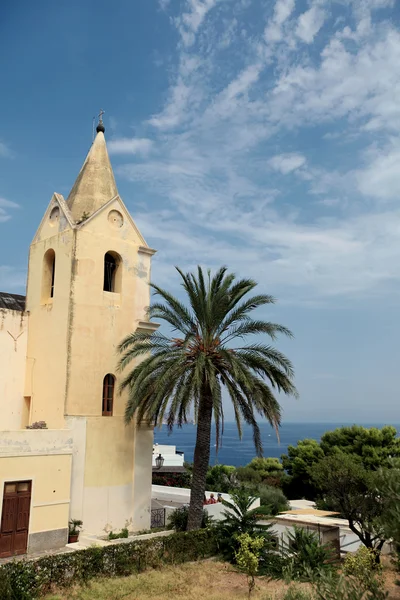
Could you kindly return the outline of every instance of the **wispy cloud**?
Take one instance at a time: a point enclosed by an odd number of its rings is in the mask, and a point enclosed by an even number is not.
[[[10,214],[9,209],[16,209],[20,206],[16,203],[8,200],[4,198],[0,197],[0,222],[5,222],[11,219],[12,215]]]
[[[267,15],[261,9],[255,24],[246,21],[245,6],[238,0],[187,0],[174,24],[180,36],[174,72],[161,110],[141,125],[157,150],[140,161],[119,165],[119,174],[147,189],[163,209],[157,214],[133,211],[147,239],[162,251],[155,259],[154,277],[162,281],[174,263],[188,268],[200,262],[213,266],[225,263],[239,272],[249,274],[293,302],[316,301],[366,294],[400,293],[400,212],[396,203],[400,190],[400,180],[396,167],[400,159],[400,33],[379,9],[393,4],[384,0],[358,0],[335,4],[335,20],[331,16],[332,3],[316,0],[298,8],[293,0],[278,0]],[[226,58],[220,37],[235,19],[229,42],[230,59]]]
[[[145,138],[117,138],[108,142],[108,149],[111,154],[136,154],[147,155],[151,150],[153,143],[151,139]]]
[[[15,154],[9,146],[4,142],[3,143],[0,139],[0,157],[5,158],[14,158],[15,156]]]
[[[275,170],[280,172],[283,174],[287,174],[297,169],[305,164],[306,159],[303,155],[294,153],[287,153],[274,156],[269,161],[270,166]]]

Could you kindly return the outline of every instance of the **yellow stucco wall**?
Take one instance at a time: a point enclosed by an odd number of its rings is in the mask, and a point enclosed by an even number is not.
[[[22,421],[25,416],[24,385],[26,353],[27,349],[27,337],[28,315],[23,312],[0,309],[0,428],[4,430],[19,429],[22,425]]]
[[[27,366],[25,382],[25,395],[31,396],[31,422],[44,420],[50,428],[63,428],[68,348],[68,335],[71,274],[74,263],[75,236],[73,230],[68,230],[44,239],[40,238],[31,245],[29,262],[26,309],[30,312],[27,351]],[[55,251],[55,274],[54,297],[43,301],[42,296],[42,279],[44,255],[49,248]]]
[[[0,489],[3,489],[5,481],[32,480],[32,494],[29,533],[62,529],[68,527],[71,473],[71,454],[67,455],[49,455],[0,457]]]
[[[128,218],[122,205],[116,200],[108,206],[78,231],[75,256],[76,266],[73,284],[72,313],[70,352],[68,367],[68,387],[66,415],[79,415],[100,416],[102,411],[102,389],[104,376],[109,372],[116,376],[118,385],[121,376],[115,371],[118,359],[117,347],[124,337],[135,329],[138,321],[145,319],[145,309],[149,304],[150,256],[139,252],[141,241]],[[121,291],[117,293],[103,291],[104,271],[104,255],[110,250],[121,256]],[[127,396],[115,394],[113,414],[117,416],[123,415]],[[116,210],[123,215],[123,225],[117,229],[110,223],[109,216],[111,212]]]

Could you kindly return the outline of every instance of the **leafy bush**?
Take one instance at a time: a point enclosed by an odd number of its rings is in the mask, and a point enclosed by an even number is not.
[[[190,488],[191,482],[191,473],[187,472],[177,473],[159,473],[155,471],[152,474],[152,485],[160,485],[172,487]]]
[[[129,533],[127,528],[123,528],[120,532],[109,532],[108,536],[108,540],[113,540],[123,538],[127,538],[129,537]]]
[[[253,537],[260,536],[264,538],[265,551],[272,546],[272,538],[270,532],[271,525],[267,524],[260,525],[258,522],[257,509],[250,509],[256,498],[250,495],[246,489],[238,489],[231,493],[232,503],[223,499],[223,505],[227,508],[223,513],[224,519],[215,525],[215,529],[220,552],[225,559],[231,562],[235,562],[235,557],[239,547],[238,537],[242,534],[246,533]]]
[[[347,577],[343,574],[339,576],[334,572],[329,573],[324,573],[316,583],[316,598],[319,600],[385,600],[389,595],[383,590],[382,583],[377,582],[371,588],[371,582],[369,582],[369,588],[361,581],[352,577]]]
[[[285,552],[288,558],[286,573],[290,579],[309,579],[310,575],[317,574],[324,570],[332,569],[332,561],[333,555],[331,547],[327,544],[321,544],[317,534],[295,526],[293,532],[288,532],[289,541]]]
[[[346,575],[354,577],[356,579],[364,585],[366,589],[375,589],[377,584],[382,581],[382,565],[376,562],[376,554],[373,550],[369,549],[362,545],[355,553],[349,553],[346,557],[343,566],[343,571]]]
[[[311,592],[304,590],[301,589],[297,587],[291,586],[286,592],[284,596],[283,595],[283,600],[316,600],[314,594]]]
[[[173,529],[178,532],[186,531],[187,527],[188,518],[189,512],[189,506],[183,506],[178,508],[172,512],[168,519],[168,529]],[[203,509],[202,526],[201,524],[202,529],[207,528],[211,524],[212,518],[208,515],[207,511]]]
[[[265,485],[259,485],[258,488],[257,493],[260,499],[260,504],[263,506],[267,506],[270,510],[270,515],[275,515],[286,510],[289,510],[290,506],[289,506],[287,498],[279,488],[277,488]]]
[[[228,493],[232,490],[238,487],[238,483],[236,473],[236,467],[225,465],[215,465],[208,468],[206,479],[206,489],[212,491],[223,493]]]
[[[215,555],[217,550],[215,537],[210,529],[172,534],[168,536],[101,547],[93,547],[71,553],[47,556],[34,561],[25,560],[10,562],[0,567],[0,600],[33,600],[51,592],[55,585],[60,589],[87,582],[93,578],[101,576],[110,577],[127,575],[140,572],[148,568],[155,568],[167,564],[177,564],[201,559]]]
[[[264,546],[265,540],[261,537],[251,537],[248,533],[240,534],[237,539],[239,547],[235,555],[236,563],[239,569],[246,574],[248,582],[248,593],[250,599],[251,593],[255,586],[255,577],[258,572],[260,554]]]
[[[262,476],[260,472],[256,470],[249,466],[244,466],[236,468],[236,476],[239,482],[246,483],[255,484],[259,484],[262,480]]]

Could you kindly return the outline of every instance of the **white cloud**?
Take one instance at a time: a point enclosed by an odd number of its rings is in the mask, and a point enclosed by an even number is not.
[[[111,154],[138,154],[147,155],[151,150],[153,144],[152,140],[145,138],[117,138],[108,142],[108,149]]]
[[[279,171],[283,174],[287,174],[297,169],[305,164],[306,160],[304,156],[300,154],[294,153],[287,153],[274,156],[268,161],[270,166],[275,170]]]
[[[5,222],[11,219],[12,217],[8,209],[14,209],[19,208],[19,205],[16,203],[8,200],[4,198],[0,197],[0,223]]]
[[[400,139],[393,145],[391,145],[383,150],[372,150],[367,154],[370,158],[366,166],[362,169],[358,170],[356,174],[359,189],[365,196],[372,196],[384,200],[394,200],[398,201],[400,197]]]
[[[0,142],[0,157],[7,158],[14,158],[14,153],[8,145],[1,141]]]
[[[303,41],[308,44],[309,44],[313,41],[315,36],[321,28],[325,20],[326,12],[318,6],[312,6],[311,8],[299,16],[298,22],[296,30],[296,35]]]
[[[196,36],[196,34],[210,10],[221,0],[186,0],[186,12],[183,12],[181,16],[177,17],[175,21],[181,36],[183,44],[188,47],[194,43]]]
[[[264,37],[267,42],[274,43],[279,41],[283,38],[282,26],[287,19],[289,18],[295,7],[295,0],[277,0],[274,9],[274,13],[267,25],[264,31]]]
[[[147,212],[133,213],[145,235],[160,252],[154,262],[154,278],[168,284],[173,263],[189,269],[199,263],[213,267],[224,263],[241,274],[251,275],[275,294],[297,302],[372,294],[400,293],[400,212],[392,201],[400,195],[400,179],[395,171],[400,159],[400,34],[391,23],[370,20],[371,11],[383,2],[365,2],[363,11],[355,11],[349,20],[347,7],[333,29],[322,28],[324,2],[313,3],[301,17],[294,16],[294,1],[278,0],[265,30],[267,43],[248,33],[236,44],[230,40],[229,61],[215,31],[222,31],[214,22],[220,11],[211,11],[217,2],[207,3],[208,10],[185,28],[198,33],[207,14],[207,32],[196,45],[179,45],[177,65],[162,108],[150,121],[158,152],[140,163],[124,164],[118,171],[129,180],[139,182],[165,208],[150,219]],[[245,28],[236,12],[237,31]],[[271,27],[275,27],[277,44],[272,44]],[[285,175],[292,173],[295,177],[276,177],[273,171]],[[297,44],[302,54],[293,52]],[[375,202],[383,198],[387,204]],[[239,4],[232,0],[233,9]],[[308,43],[300,46],[299,39]]]

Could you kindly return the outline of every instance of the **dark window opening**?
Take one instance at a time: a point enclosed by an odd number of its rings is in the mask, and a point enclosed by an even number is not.
[[[115,382],[115,378],[112,374],[108,374],[104,377],[103,384],[103,391],[102,414],[104,416],[112,416],[113,412],[113,403]]]
[[[116,260],[110,253],[106,253],[104,259],[104,283],[103,287],[104,291],[111,292],[115,292],[115,276],[117,268],[117,264]]]
[[[42,285],[41,296],[42,303],[48,303],[49,299],[54,297],[55,287],[55,253],[53,249],[48,249],[44,256],[43,263]]]
[[[55,271],[55,256],[54,256],[51,268],[51,284],[50,293],[50,297],[53,298],[54,294],[54,289]]]

